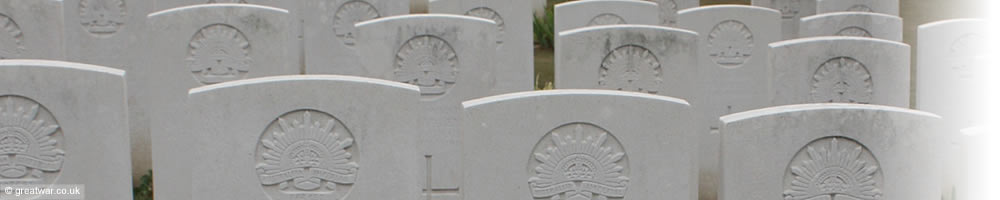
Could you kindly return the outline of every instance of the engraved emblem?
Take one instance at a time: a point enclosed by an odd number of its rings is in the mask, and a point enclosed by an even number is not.
[[[530,169],[529,188],[534,199],[557,200],[593,200],[624,199],[629,183],[628,158],[622,146],[617,139],[605,130],[592,124],[578,123],[571,123],[555,129],[542,138],[533,151],[533,159],[530,159],[528,169]]]
[[[948,51],[950,55],[949,56],[953,61],[952,68],[960,78],[967,79],[976,77],[975,69],[978,63],[986,63],[986,52],[988,52],[983,44],[986,39],[980,35],[972,33],[974,34],[967,34],[954,41]]]
[[[434,36],[425,35],[415,37],[406,42],[399,50],[396,55],[396,69],[394,73],[396,81],[412,84],[420,87],[421,94],[425,97],[438,97],[443,95],[456,83],[459,72],[457,68],[458,59],[455,51],[446,41]]]
[[[271,198],[278,199],[344,199],[349,192],[353,188],[359,167],[357,163],[359,159],[353,136],[350,132],[339,120],[328,114],[313,110],[299,110],[284,114],[272,122],[265,130],[258,143],[255,157],[257,161],[256,171],[264,189]]]
[[[842,29],[835,34],[837,36],[844,36],[863,37],[869,37],[869,38],[873,37],[870,32],[863,28],[854,26],[853,26]]]
[[[205,85],[246,78],[248,71],[253,60],[249,57],[251,48],[250,44],[246,37],[239,31],[231,26],[219,24],[215,24],[204,28],[194,35],[189,44],[189,54],[187,60],[190,69],[196,80]]]
[[[466,12],[466,15],[471,16],[492,20],[497,24],[497,41],[498,47],[504,43],[502,39],[504,34],[505,24],[503,19],[498,12],[492,9],[485,7],[479,7]]]
[[[814,74],[813,81],[812,90],[810,94],[814,103],[857,103],[866,104],[871,102],[873,93],[871,76],[868,70],[863,64],[852,58],[846,57],[838,57],[827,61],[820,66]]]
[[[661,24],[666,25],[676,25],[676,19],[675,17],[678,10],[677,5],[674,0],[648,0],[653,1],[657,3],[659,8],[660,8],[660,12]]]
[[[247,0],[210,0],[206,3],[237,3],[248,4]]]
[[[720,66],[724,68],[736,68],[742,66],[750,57],[754,46],[753,39],[753,35],[747,26],[739,21],[732,20],[728,20],[720,23],[715,26],[708,36],[708,42],[709,56]]]
[[[354,46],[356,42],[356,37],[357,31],[355,27],[356,23],[381,17],[380,15],[374,6],[364,1],[357,0],[353,1],[350,1],[343,4],[339,7],[334,15],[333,22],[333,30],[337,37],[347,46]]]
[[[1,13],[0,14],[0,28],[2,28],[3,33],[0,33],[0,59],[7,59],[16,58],[20,57],[25,50],[23,43],[23,34],[21,30],[15,21],[11,18]]]
[[[641,92],[655,94],[659,92],[657,88],[662,84],[662,69],[659,61],[652,52],[643,47],[635,45],[625,45],[614,50],[607,55],[604,59],[599,70],[600,76],[598,84],[600,88],[606,89]]]
[[[126,6],[124,0],[81,0],[79,4],[79,13],[81,24],[87,31],[96,36],[109,36],[114,34],[122,28],[126,21]]]
[[[873,9],[866,5],[862,4],[856,4],[858,5],[854,5],[848,8],[846,11],[855,12],[873,12]]]
[[[33,100],[21,96],[8,95],[0,97],[4,104],[0,109],[0,184],[4,185],[17,184],[51,184],[59,177],[64,160],[65,153],[62,149],[63,132],[52,114],[45,108]]]
[[[847,138],[839,137],[830,137],[814,141],[807,145],[796,154],[786,171],[783,196],[785,200],[878,200],[882,198],[881,188],[883,184],[881,171],[878,162],[867,148],[857,142]]]
[[[604,13],[606,14],[601,14],[591,19],[589,23],[588,22],[588,26],[610,25],[622,24],[626,24],[627,22],[621,17],[617,15],[608,13]]]
[[[799,14],[801,9],[800,0],[771,0],[771,4],[774,9],[778,9],[781,13],[782,19],[792,19],[797,18]]]

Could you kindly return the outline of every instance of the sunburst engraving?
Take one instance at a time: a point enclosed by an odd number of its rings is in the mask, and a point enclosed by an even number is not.
[[[677,5],[674,0],[647,0],[652,1],[657,3],[660,10],[660,14],[661,24],[670,26],[676,24],[676,14],[678,10]]]
[[[629,183],[628,158],[622,146],[617,139],[605,130],[592,124],[580,123],[572,123],[556,128],[542,138],[533,151],[533,159],[529,159],[529,188],[534,199],[555,200],[593,200],[624,199]]]
[[[275,199],[344,199],[349,193],[355,182],[359,168],[358,162],[359,158],[353,135],[341,122],[332,116],[323,112],[314,110],[299,110],[284,114],[272,122],[263,133],[257,146],[256,157],[257,163],[256,170],[262,185],[269,196]]]
[[[807,145],[796,154],[786,171],[783,196],[785,200],[878,200],[882,199],[881,187],[883,186],[882,175],[878,162],[870,151],[861,144],[851,139],[840,137],[830,137],[814,141]]]
[[[126,19],[126,6],[124,0],[81,0],[79,4],[79,14],[82,26],[90,33],[96,36],[109,36],[114,34],[120,30],[125,25]]]
[[[871,76],[867,68],[861,63],[853,58],[845,57],[838,57],[827,61],[820,66],[814,74],[813,79],[812,90],[810,94],[814,103],[859,103],[866,104],[871,102],[873,94],[873,85]]]
[[[4,14],[0,13],[0,28],[2,28],[3,33],[0,33],[0,59],[7,59],[16,58],[20,57],[25,50],[23,42],[23,34],[20,28],[16,22],[11,18]]]
[[[347,46],[352,47],[356,44],[356,38],[357,30],[355,26],[356,23],[373,19],[379,18],[380,14],[374,6],[364,1],[354,0],[355,1],[350,1],[343,4],[338,8],[334,15],[333,22],[333,30],[336,36]]]
[[[0,109],[0,185],[25,184],[52,184],[58,177],[61,171],[65,153],[62,149],[63,132],[52,114],[45,108],[35,101],[25,97],[10,95],[0,96],[4,104]]]
[[[643,47],[635,45],[625,45],[614,50],[605,57],[600,67],[600,76],[598,84],[602,89],[607,89],[650,93],[655,94],[659,92],[657,88],[662,84],[662,70],[660,62],[652,52]]]
[[[771,0],[771,4],[773,8],[779,10],[783,19],[794,19],[799,16],[800,11],[801,7],[800,0]]]
[[[458,59],[455,51],[446,41],[434,36],[425,35],[415,37],[406,42],[400,49],[396,55],[396,69],[394,73],[396,81],[412,84],[420,87],[421,93],[425,98],[432,98],[442,96],[456,83],[459,71],[457,67]]]
[[[608,13],[604,13],[592,18],[588,24],[588,26],[612,25],[621,24],[626,24],[627,22],[621,17],[617,15]]]
[[[869,37],[869,38],[873,37],[870,32],[863,28],[855,26],[853,26],[842,29],[835,34],[837,36],[844,36],[863,37]]]
[[[982,35],[973,33],[964,35],[954,41],[948,51],[948,57],[950,57],[952,61],[952,69],[956,71],[956,75],[962,79],[976,78],[977,65],[980,63],[986,63],[986,52],[988,52],[985,45],[981,43],[986,40]]]
[[[848,8],[846,11],[853,12],[874,12],[872,11],[874,10],[867,5],[861,4],[857,4]]]
[[[205,85],[240,79],[245,78],[250,69],[252,61],[250,57],[251,46],[246,37],[239,31],[231,26],[218,24],[205,27],[196,33],[189,44],[189,48],[187,61],[189,68],[196,80]]]
[[[478,7],[480,8],[475,8],[468,11],[465,15],[472,16],[492,20],[496,23],[497,27],[497,41],[498,47],[503,44],[503,37],[505,29],[505,23],[502,17],[499,13],[492,9],[485,7]]]
[[[753,39],[753,35],[747,26],[741,22],[734,20],[726,20],[716,25],[708,36],[708,43],[709,55],[715,63],[724,68],[737,68],[743,65],[750,57],[754,46]]]

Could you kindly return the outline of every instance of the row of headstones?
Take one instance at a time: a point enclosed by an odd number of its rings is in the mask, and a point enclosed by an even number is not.
[[[0,0],[0,23],[8,34],[0,37],[0,59],[38,59],[61,60],[106,66],[129,71],[129,96],[132,140],[134,177],[139,177],[152,167],[151,126],[157,126],[152,118],[169,120],[173,113],[158,110],[169,110],[185,90],[193,87],[258,76],[301,74],[341,74],[384,78],[426,86],[424,91],[429,98],[452,102],[495,94],[533,89],[533,62],[530,6],[528,1],[477,1],[435,0],[430,7],[433,12],[469,15],[494,20],[488,24],[483,20],[455,16],[436,18],[416,19],[390,23],[402,26],[410,23],[431,24],[427,26],[410,26],[404,29],[379,29],[369,25],[371,34],[360,36],[355,24],[359,22],[409,13],[409,1],[389,0],[280,1],[276,0],[247,1],[189,0],[140,1],[120,0]],[[439,98],[459,79],[469,80],[471,85],[455,97]],[[393,48],[383,47],[362,49],[360,40],[366,36],[369,43],[392,44]],[[394,51],[400,54],[382,54],[382,59],[371,59],[370,54],[361,51]],[[362,62],[374,65],[397,67],[378,69],[364,68]],[[264,5],[201,5],[222,2]],[[484,44],[488,40],[496,44]]]
[[[718,158],[720,152],[718,127],[712,124],[719,116],[763,107],[799,103],[837,102],[887,105],[910,108],[910,47],[902,42],[902,19],[898,17],[898,4],[887,1],[821,1],[814,11],[799,12],[804,5],[754,0],[755,5],[774,7],[779,11],[762,7],[729,5],[691,8],[678,11],[677,15],[658,22],[649,17],[657,14],[655,3],[619,0],[591,0],[564,3],[556,6],[556,88],[594,88],[626,90],[681,97],[690,100],[702,120],[701,151],[701,158]],[[985,21],[968,19],[928,24],[920,28],[920,56],[917,109],[944,113],[956,137],[959,129],[977,125],[976,107],[983,105],[982,91],[975,74],[984,65]],[[701,199],[716,199],[719,165],[717,159],[701,159]],[[953,188],[953,180],[946,180],[945,188]],[[961,176],[949,173],[948,179]],[[817,10],[824,14],[809,16]],[[959,97],[961,106],[955,107]],[[947,189],[949,198],[953,189]]]
[[[420,87],[395,81],[336,75],[293,75],[254,78],[199,87],[189,90],[175,123],[173,155],[184,159],[170,160],[172,168],[185,170],[158,177],[157,199],[441,199],[427,194],[447,193],[428,186],[435,176],[418,169],[433,169],[436,157],[421,152],[424,135],[419,127],[427,125]],[[503,94],[465,101],[459,107],[461,133],[456,139],[461,166],[461,191],[454,191],[462,199],[657,199],[665,196],[691,200],[697,199],[699,169],[697,111],[685,100],[665,96],[612,90],[563,90]],[[722,199],[939,199],[943,141],[948,135],[942,128],[942,118],[930,113],[888,106],[826,103],[779,106],[727,115],[716,121],[721,131]],[[2,90],[0,116],[4,154],[3,183],[85,184],[87,199],[130,199],[125,71],[92,65],[38,60],[2,60],[0,66]]]

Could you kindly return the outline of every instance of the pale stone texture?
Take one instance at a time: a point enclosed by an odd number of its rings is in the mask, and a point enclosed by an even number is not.
[[[534,53],[533,22],[530,1],[524,0],[496,0],[492,1],[474,0],[438,0],[430,2],[429,9],[431,13],[444,13],[473,16],[493,20],[497,25],[497,58],[495,63],[497,81],[492,94],[499,94],[522,91],[529,91],[534,89]]]
[[[398,0],[364,0],[360,1],[350,0],[313,0],[309,1],[302,1],[303,5],[302,10],[305,14],[304,20],[306,73],[315,74],[365,75],[365,71],[359,61],[366,58],[357,52],[357,31],[355,27],[356,23],[382,17],[409,14],[409,2]]]
[[[298,74],[299,68],[294,65],[295,57],[289,54],[294,46],[292,18],[286,10],[255,5],[218,4],[184,7],[157,12],[149,15],[147,24],[146,55],[157,55],[147,57],[147,65],[131,72],[140,82],[129,87],[138,87],[137,100],[148,109],[150,124],[156,195],[156,199],[190,199],[190,161],[191,148],[178,148],[195,142],[197,138],[175,137],[184,125],[177,120],[185,117],[182,109],[185,104],[187,90],[199,86],[240,79],[276,75]]]
[[[899,0],[817,0],[816,10],[818,14],[836,12],[854,11],[863,12],[870,12],[881,13],[895,16],[899,16]]]
[[[59,0],[0,0],[0,31],[0,59],[38,59],[61,60],[65,59],[62,22],[63,24],[63,2]]]
[[[298,7],[298,2],[303,2],[307,0],[298,1],[292,0],[293,1],[287,0],[154,0],[156,10],[165,10],[180,7],[204,4],[221,3],[229,3],[250,4],[267,6],[279,8],[288,10],[294,14]],[[312,2],[316,0],[308,0]]]
[[[600,90],[553,90],[507,94],[473,100],[464,102],[463,142],[464,148],[466,199],[662,199],[697,200],[697,137],[692,123],[694,119],[690,105],[684,100],[669,97],[631,92]]]
[[[602,25],[625,24],[659,25],[660,21],[658,18],[660,12],[657,4],[652,2],[645,1],[625,0],[586,0],[584,1],[571,1],[555,5],[554,28],[556,34],[568,30],[591,26]]]
[[[192,199],[298,199],[302,198],[348,200],[379,199],[412,199],[421,192],[416,183],[423,179],[417,175],[423,158],[416,149],[417,132],[414,131],[419,90],[416,86],[383,80],[338,75],[298,75],[268,77],[236,81],[190,89],[188,124],[176,137],[198,138],[184,147],[197,149],[187,156],[192,162]]]
[[[699,7],[700,5],[700,0],[645,0],[652,2],[657,3],[659,8],[660,25],[665,26],[675,27],[678,22],[678,12],[685,9]]]
[[[935,200],[941,199],[938,182],[940,177],[939,151],[941,134],[939,127],[940,117],[929,113],[887,106],[852,104],[806,104],[782,106],[722,116],[722,185],[720,193],[720,200],[753,199],[894,199]]]
[[[781,12],[782,28],[782,40],[786,40],[798,38],[798,35],[800,19],[804,17],[813,15],[817,13],[816,10],[817,0],[752,0],[752,5],[770,8],[778,10]]]
[[[997,151],[996,144],[1000,143],[1000,128],[994,124],[990,125],[978,126],[961,130],[963,147],[961,157],[961,174],[958,174],[964,179],[959,179],[957,183],[954,199],[961,200],[970,200],[989,199],[994,194],[995,188],[989,186],[995,182],[995,177],[997,177],[996,169],[1000,167],[1000,158],[996,153]]]
[[[417,183],[422,188],[427,188],[427,182],[431,182],[432,191],[425,191],[424,194],[432,193],[432,199],[461,199],[462,163],[461,141],[459,129],[461,109],[460,102],[489,95],[495,83],[493,65],[496,52],[496,24],[491,20],[468,16],[436,14],[425,14],[381,18],[357,24],[358,32],[359,52],[367,57],[361,61],[369,77],[398,81],[419,86],[422,93],[417,123],[412,132],[420,135],[418,152],[429,157],[425,165],[417,169],[421,176],[430,179]],[[424,199],[429,197],[414,196],[413,199]],[[426,175],[428,165],[431,169],[430,175]]]
[[[910,45],[886,40],[857,37],[813,37],[772,43],[769,61],[771,68],[772,85],[770,94],[772,105],[781,105],[807,103],[852,103],[884,105],[909,108],[910,84]]]
[[[803,18],[801,20],[799,35],[803,38],[807,37],[826,36],[850,36],[875,38],[900,42],[903,40],[903,19],[893,15],[888,15],[879,13],[861,12],[837,12],[833,13],[820,14]]]
[[[659,26],[639,25],[613,25],[582,28],[559,33],[560,42],[556,48],[555,65],[555,87],[561,89],[604,89],[642,92],[688,99],[693,97],[694,79],[697,70],[698,34],[692,31]]]
[[[767,91],[768,83],[767,60],[768,44],[781,40],[781,15],[779,11],[763,7],[736,5],[722,5],[718,6],[707,6],[683,10],[678,14],[679,26],[699,33],[698,64],[695,81],[694,97],[690,101],[694,105],[698,118],[698,124],[702,125],[696,129],[700,142],[700,180],[699,199],[717,199],[719,164],[719,146],[720,138],[716,121],[723,115],[761,108],[769,106]]]
[[[145,34],[145,24],[146,16],[152,11],[152,1],[144,0],[65,0],[63,14],[65,23],[63,24],[66,60],[76,62],[105,66],[130,71],[146,64],[143,60],[145,55],[140,54],[143,50],[139,39]],[[135,96],[131,95],[138,92],[136,87],[129,87],[129,115],[130,120],[129,129],[131,140],[132,180],[134,184],[141,183],[139,179],[151,169],[152,164],[150,148],[151,144],[148,125],[148,120],[141,106],[136,104]],[[126,76],[127,83],[136,83],[135,76]]]
[[[0,177],[0,184],[81,184],[85,186],[85,199],[132,200],[130,173],[128,122],[124,71],[105,67],[74,63],[38,60],[2,60],[0,65],[0,132],[5,142],[0,145],[4,149],[3,158],[4,172]],[[15,153],[11,148],[29,149],[25,152]],[[17,139],[22,146],[10,142]],[[17,172],[18,167],[25,171]]]
[[[958,135],[960,130],[984,123],[986,116],[982,110],[984,105],[988,105],[988,93],[983,84],[987,77],[983,74],[988,67],[988,32],[985,28],[997,26],[981,19],[956,19],[942,21],[921,25],[917,33],[918,41],[917,58],[916,109],[931,112],[942,116],[950,134],[948,150],[954,153],[948,156],[946,172],[943,189],[945,197],[960,199],[968,197],[964,183],[966,175],[961,173],[966,167],[961,150],[963,137]]]

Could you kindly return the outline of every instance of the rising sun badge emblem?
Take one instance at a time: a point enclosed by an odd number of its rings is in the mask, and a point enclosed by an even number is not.
[[[629,183],[628,172],[628,160],[623,148],[619,141],[603,129],[591,124],[579,123],[572,123],[555,129],[545,136],[535,147],[533,158],[529,163],[529,167],[531,176],[528,181],[531,194],[535,199],[558,200],[596,200],[619,199],[624,198]]]
[[[273,198],[282,199],[294,197],[308,199],[344,199],[347,195],[355,182],[358,169],[358,157],[353,137],[348,129],[338,120],[332,116],[322,112],[313,110],[299,110],[283,115],[270,124],[263,134],[258,145],[256,156],[258,163],[256,168],[260,181],[268,195]]]
[[[805,146],[793,159],[786,172],[783,196],[785,200],[877,200],[881,199],[882,174],[878,163],[870,151],[859,143],[851,139],[840,137],[830,137],[817,140]]]

